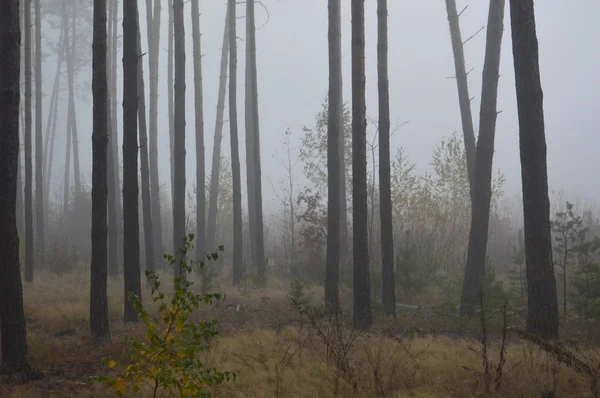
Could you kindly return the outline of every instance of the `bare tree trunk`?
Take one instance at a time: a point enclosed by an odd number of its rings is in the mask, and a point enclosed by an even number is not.
[[[123,2],[123,191],[124,237],[123,242],[124,264],[124,281],[125,293],[124,322],[137,322],[138,318],[130,294],[134,294],[141,299],[140,265],[139,254],[139,221],[138,206],[139,194],[137,170],[138,166],[138,142],[137,138],[138,94],[137,82],[138,72],[137,40],[137,0],[128,0]]]
[[[32,191],[33,187],[32,162],[32,62],[31,58],[32,54],[31,29],[32,24],[31,19],[31,3],[27,0],[24,4],[24,46],[25,102],[25,128],[24,132],[25,156],[25,198],[24,196],[25,209],[25,282],[33,282],[34,274],[34,255],[33,204]]]
[[[538,44],[535,23],[535,16],[533,0],[510,0],[512,42],[519,122],[524,214],[524,228],[528,298],[527,331],[545,336],[559,337],[559,323],[556,285],[552,257],[552,247],[550,227],[550,205],[548,195],[547,158],[543,109],[543,98],[539,70]]]
[[[195,245],[196,251],[196,259],[201,260],[205,254],[206,223],[205,162],[204,131],[204,125],[203,102],[201,37],[200,28],[200,16],[198,0],[191,0],[193,53],[194,73],[195,111],[196,162],[196,241]]]
[[[146,269],[154,272],[156,269],[156,260],[154,243],[153,218],[151,203],[149,166],[147,138],[146,112],[144,79],[142,58],[141,37],[139,23],[139,11],[136,19],[137,35],[138,73],[137,90],[138,88],[138,113],[140,154],[141,168],[142,194],[144,237],[145,241],[144,245],[146,260]]]
[[[249,76],[251,80],[251,102],[250,109],[252,113],[252,118],[253,126],[252,131],[253,135],[252,140],[253,174],[254,191],[255,241],[254,262],[257,268],[257,277],[260,284],[266,283],[266,264],[264,252],[264,243],[263,220],[262,197],[261,163],[260,156],[260,135],[259,122],[258,99],[257,74],[256,45],[255,10],[255,0],[248,0],[246,4],[247,6],[247,22],[248,26],[247,31],[248,35],[247,39],[248,53],[250,55]]]
[[[229,84],[229,105],[231,158],[233,194],[233,246],[232,277],[234,286],[242,282],[243,276],[243,269],[242,264],[243,260],[242,209],[241,178],[239,154],[238,133],[237,106],[237,56],[236,17],[236,0],[228,0],[228,13],[229,25],[228,42],[228,46],[230,53],[229,73],[230,77]]]
[[[35,94],[36,98],[35,119],[35,143],[36,157],[35,161],[36,173],[36,240],[36,262],[43,265],[45,262],[45,243],[44,212],[44,190],[43,167],[43,146],[42,123],[42,68],[41,35],[41,13],[40,0],[35,0],[35,24],[36,28],[35,33],[35,62],[36,66],[35,71]]]
[[[184,13],[184,0],[173,0],[173,10],[175,57],[174,112],[174,131],[172,152],[174,160],[174,174],[173,229],[173,244],[174,248],[178,248],[182,246],[186,237],[186,215],[185,206],[186,174],[185,160],[186,156],[185,135],[186,120],[185,113],[185,96],[186,86],[185,81],[186,63],[185,44]],[[178,264],[175,265],[175,277],[178,278],[184,276]]]
[[[395,275],[394,262],[391,187],[390,135],[390,111],[388,65],[388,11],[387,0],[378,0],[378,82],[379,104],[379,164],[380,206],[382,276],[382,301],[385,313],[390,316],[396,316],[396,308]]]
[[[162,230],[162,211],[160,191],[160,183],[158,159],[158,93],[160,46],[161,6],[161,0],[154,0],[154,11],[152,14],[152,0],[146,0],[147,14],[148,37],[149,49],[149,87],[150,91],[149,96],[149,152],[151,196],[154,232],[154,242],[155,248],[156,264],[159,265],[163,263],[162,257],[164,253],[163,237]]]
[[[343,127],[342,68],[341,39],[341,7],[340,0],[328,0],[328,12],[329,70],[328,119],[328,141],[327,157],[328,182],[327,257],[325,283],[325,304],[328,310],[337,312],[339,308],[339,289],[341,222],[341,210],[340,202],[342,173],[340,155],[344,151],[340,151],[339,146],[343,139]]]
[[[479,294],[483,293],[488,235],[489,229],[490,206],[492,193],[492,170],[497,111],[497,98],[503,25],[505,0],[491,0],[488,19],[486,51],[484,64],[480,116],[479,136],[477,146],[473,192],[471,223],[461,302],[461,316],[473,316],[479,304]]]
[[[476,140],[474,131],[468,86],[467,75],[465,64],[463,44],[460,29],[459,17],[455,0],[446,0],[446,4],[455,64],[455,70],[459,99],[463,131],[463,135],[467,161],[467,166],[469,178],[471,197],[473,200],[475,174]]]
[[[0,314],[0,340],[3,372],[30,372],[24,313],[22,285],[20,272],[19,245],[16,222],[16,203],[19,148],[20,58],[20,44],[21,36],[18,0],[5,0],[0,3],[0,75],[0,92],[2,92],[2,105],[0,109],[0,157],[0,174],[2,181],[0,189],[0,300],[2,307]]]
[[[92,143],[93,147],[92,194],[92,239],[90,307],[90,325],[91,339],[94,346],[109,343],[110,337],[108,315],[107,280],[107,241],[108,237],[107,216],[108,177],[107,173],[108,127],[107,39],[107,17],[106,0],[94,0],[93,42],[92,46],[93,56],[92,66],[93,70],[92,82],[93,98],[93,130]]]
[[[70,42],[67,41],[67,62],[68,76],[69,98],[69,107],[71,110],[69,118],[69,122],[71,125],[71,129],[73,148],[73,161],[74,179],[76,204],[77,203],[81,193],[81,185],[80,170],[79,153],[78,136],[74,88],[75,74],[75,70],[74,66],[75,60],[75,53],[76,47],[75,43],[76,39],[76,5],[73,3],[71,31],[72,29],[72,38]],[[68,20],[69,16],[65,15],[65,20]]]
[[[368,212],[367,187],[366,140],[366,109],[365,88],[366,84],[365,69],[365,27],[364,0],[352,0],[352,82],[353,130],[352,139],[353,201],[353,265],[354,307],[354,327],[358,329],[368,329],[372,324],[371,294],[370,289],[367,216]]]
[[[217,229],[217,222],[218,200],[221,158],[221,145],[223,133],[225,101],[227,77],[227,65],[230,41],[229,39],[231,20],[229,10],[226,16],[220,65],[220,71],[215,128],[212,156],[212,164],[210,181],[209,204],[207,226],[206,245],[210,251],[214,248]]]
[[[174,95],[174,31],[173,0],[168,0],[168,48],[167,77],[167,90],[168,112],[169,133],[170,141],[170,166],[171,176],[170,180],[171,192],[171,203],[174,207],[174,184],[175,176],[174,172],[175,168],[174,147]],[[174,253],[177,248],[175,245],[172,249]]]
[[[108,271],[110,276],[115,277],[120,273],[118,267],[120,222],[122,218],[120,210],[120,199],[119,192],[120,186],[118,152],[118,142],[116,95],[116,68],[117,28],[118,0],[111,0],[109,4],[108,63],[108,71],[107,76],[109,88],[108,93],[108,124],[109,144],[107,152],[108,194]]]

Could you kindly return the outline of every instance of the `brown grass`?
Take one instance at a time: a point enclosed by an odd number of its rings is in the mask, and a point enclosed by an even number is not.
[[[338,397],[464,397],[470,396],[519,397],[539,397],[552,390],[557,397],[592,397],[589,378],[561,364],[532,343],[516,341],[510,343],[507,349],[502,388],[485,394],[481,356],[476,353],[477,341],[430,335],[425,329],[450,328],[457,330],[465,326],[462,321],[422,315],[405,314],[394,321],[386,320],[376,325],[371,333],[358,335],[348,355],[348,362],[352,369],[352,381],[345,375],[340,376]],[[336,374],[335,362],[327,356],[327,349],[308,322],[293,309],[287,297],[289,283],[274,279],[267,289],[248,288],[245,292],[235,288],[226,287],[227,300],[215,307],[203,310],[199,316],[205,318],[217,318],[221,323],[222,336],[206,358],[207,363],[238,372],[237,382],[215,388],[213,394],[220,397],[333,397]],[[109,290],[111,297],[109,305],[113,342],[110,346],[95,350],[90,348],[88,336],[89,287],[86,274],[69,275],[61,278],[50,274],[39,274],[34,285],[25,285],[25,311],[28,318],[28,334],[30,354],[33,365],[45,374],[42,380],[26,384],[0,384],[0,397],[101,397],[113,395],[103,387],[88,381],[88,377],[106,372],[101,357],[123,359],[126,351],[125,336],[140,335],[140,328],[125,326],[120,322],[123,293],[122,283],[111,280]],[[488,355],[493,366],[498,362],[500,345],[493,338]],[[309,292],[314,304],[321,303],[323,292],[319,287],[310,287]],[[402,338],[388,336],[384,329],[392,331],[404,330]],[[73,335],[57,336],[57,332],[75,328]],[[600,358],[599,350],[594,350],[596,358]]]

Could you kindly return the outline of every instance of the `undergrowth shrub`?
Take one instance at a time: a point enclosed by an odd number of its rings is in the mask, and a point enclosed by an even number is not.
[[[204,364],[200,354],[208,350],[213,339],[218,335],[217,321],[197,322],[189,320],[192,313],[202,305],[208,305],[223,298],[222,293],[206,294],[197,294],[192,291],[193,283],[183,277],[175,278],[173,294],[164,294],[160,288],[161,284],[158,275],[146,270],[153,302],[158,308],[156,315],[151,314],[138,297],[130,293],[134,303],[134,307],[145,328],[145,340],[127,339],[131,346],[128,364],[122,364],[110,359],[104,359],[109,369],[116,370],[117,375],[97,377],[94,379],[109,386],[120,396],[130,393],[137,397],[143,386],[150,387],[154,398],[163,390],[170,396],[191,397],[211,396],[208,388],[235,379],[235,374],[229,371],[222,371]],[[183,275],[189,274],[195,269],[204,267],[204,261],[193,263],[188,262],[187,255],[192,248],[193,235],[189,235],[186,239],[183,247],[177,250],[176,257],[165,254],[165,258],[172,267],[178,262]],[[219,253],[215,252],[206,257],[207,262],[218,260]]]

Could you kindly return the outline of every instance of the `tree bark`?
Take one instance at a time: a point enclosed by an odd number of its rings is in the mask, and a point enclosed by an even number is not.
[[[471,198],[473,200],[474,189],[476,153],[476,141],[473,124],[467,76],[464,54],[463,43],[461,35],[459,19],[455,0],[446,0],[446,5],[455,64],[455,70],[461,115],[464,142],[467,161],[467,166]]]
[[[175,61],[174,110],[174,124],[173,145],[172,152],[174,160],[173,225],[173,244],[174,248],[178,248],[182,246],[186,237],[186,213],[185,208],[186,172],[185,162],[186,154],[186,140],[185,131],[186,125],[185,104],[185,94],[186,90],[185,77],[186,70],[185,66],[186,58],[185,49],[184,4],[184,0],[173,0],[173,10],[175,57]],[[184,276],[178,264],[175,264],[175,278]]]
[[[353,116],[352,121],[353,127],[352,140],[353,204],[353,251],[354,321],[354,327],[361,330],[368,329],[372,324],[371,294],[370,289],[367,216],[368,212],[367,187],[366,131],[366,111],[365,88],[366,84],[365,69],[365,21],[364,6],[365,0],[351,0],[352,26],[352,98]]]
[[[106,0],[94,0],[93,38],[92,49],[93,55],[92,66],[93,70],[92,79],[93,102],[92,171],[92,225],[91,229],[92,241],[90,299],[90,328],[92,344],[97,345],[107,344],[110,340],[108,313],[107,284],[107,263],[108,259],[107,246],[108,235],[107,216],[108,179],[107,171],[108,129],[108,92],[107,69],[107,17]]]
[[[343,133],[342,67],[341,40],[341,7],[340,0],[328,0],[328,31],[329,53],[329,77],[327,154],[328,188],[327,229],[327,259],[325,281],[325,304],[327,309],[333,312],[339,310],[339,288],[341,209],[340,202],[341,188],[341,175],[345,172],[341,169],[340,156],[341,152],[339,147]]]
[[[24,274],[26,282],[33,282],[34,274],[34,251],[33,210],[33,190],[32,139],[32,62],[31,58],[32,54],[31,29],[32,24],[31,19],[31,3],[27,1],[23,4],[24,8],[24,50],[25,102],[25,127],[24,131],[25,159],[25,185],[24,189],[25,193],[24,197],[25,211],[25,270]]]
[[[497,112],[497,100],[499,73],[505,4],[505,0],[491,0],[489,10],[485,57],[483,73],[479,133],[476,155],[475,174],[471,211],[471,224],[461,302],[461,316],[474,316],[479,304],[479,294],[484,293],[484,283],[487,245],[489,230],[490,206],[492,194],[492,171]]]
[[[229,83],[229,105],[231,161],[232,173],[233,207],[233,248],[232,271],[232,277],[234,286],[242,282],[243,276],[243,269],[242,264],[243,260],[242,205],[241,178],[239,154],[238,131],[237,102],[237,69],[236,4],[236,0],[228,0],[228,12],[229,26],[228,41],[228,46],[230,54],[229,73],[230,78]],[[211,190],[214,188],[211,183]]]
[[[80,166],[77,123],[74,86],[75,76],[75,66],[74,68],[76,47],[75,42],[77,37],[76,34],[76,4],[72,3],[73,10],[71,15],[72,19],[71,27],[72,35],[71,42],[67,41],[67,62],[68,78],[69,100],[69,122],[71,125],[71,133],[73,148],[73,166],[76,204],[80,199],[81,189]],[[68,21],[69,17],[66,13],[65,16],[65,20]],[[69,25],[67,25],[67,32]]]
[[[36,152],[35,156],[36,172],[36,245],[36,262],[39,264],[45,264],[45,258],[44,197],[43,160],[42,110],[42,67],[41,34],[41,13],[40,0],[35,0],[35,24],[36,28],[35,33],[35,62],[36,66],[35,71],[35,94],[36,98],[35,119],[35,148]]]
[[[149,52],[149,119],[149,152],[151,196],[154,232],[154,242],[155,248],[156,264],[159,265],[163,263],[164,247],[162,229],[162,211],[160,189],[160,181],[158,159],[158,93],[159,71],[160,48],[161,4],[161,0],[154,0],[154,13],[151,12],[152,0],[146,0]]]
[[[174,31],[173,0],[168,0],[168,43],[167,82],[168,119],[169,127],[170,149],[170,166],[171,205],[174,206],[175,165],[174,150],[174,125],[175,121],[174,108],[174,57]],[[174,253],[177,250],[176,246],[172,248]]]
[[[200,28],[200,16],[198,0],[191,0],[192,28],[194,74],[195,110],[195,127],[196,149],[196,235],[195,239],[196,257],[197,262],[205,256],[206,221],[205,162],[203,101],[201,37]]]
[[[379,104],[379,167],[380,201],[381,244],[382,256],[382,301],[385,313],[389,316],[396,316],[396,309],[395,276],[394,263],[391,187],[390,135],[390,112],[388,66],[388,13],[387,0],[378,0],[378,82]]]
[[[20,50],[21,32],[18,0],[5,0],[0,3],[0,74],[0,132],[0,179],[0,303],[0,340],[2,359],[2,368],[3,372],[29,371],[28,352],[19,259],[19,240],[17,232],[16,215],[17,180],[19,148],[20,63]]]
[[[125,293],[124,322],[137,322],[138,319],[130,293],[141,298],[139,247],[139,226],[138,203],[139,195],[137,170],[138,164],[138,142],[137,138],[138,94],[137,82],[138,72],[137,39],[137,0],[128,0],[123,2],[123,205],[124,237],[123,242],[124,264],[124,281]]]
[[[137,88],[138,92],[138,108],[139,138],[142,191],[143,222],[144,230],[144,244],[146,265],[146,269],[153,272],[156,270],[156,261],[154,241],[154,236],[153,217],[151,205],[150,180],[149,171],[148,143],[147,134],[145,91],[142,56],[141,37],[139,23],[139,10],[137,10],[136,21],[137,37],[136,35],[138,60]]]
[[[231,21],[229,10],[226,16],[220,65],[220,71],[215,128],[212,156],[212,164],[210,181],[209,204],[207,225],[206,246],[210,251],[214,248],[217,229],[218,195],[220,182],[221,150],[221,144],[223,135],[224,115],[226,90],[227,76],[227,67],[230,41],[229,36]],[[228,1],[228,8],[230,6]]]
[[[540,79],[538,45],[535,23],[535,16],[533,0],[510,0],[512,41],[519,122],[519,130],[522,177],[525,245],[528,300],[527,331],[545,336],[558,337],[559,331],[558,308],[555,276],[553,267],[550,225],[550,205],[548,195],[547,156],[543,108],[543,94]]]
[[[70,164],[72,141],[71,128],[71,124],[68,120],[71,118],[67,117],[66,130],[66,140],[64,176],[63,197],[63,220],[65,223],[69,213],[70,195]]]

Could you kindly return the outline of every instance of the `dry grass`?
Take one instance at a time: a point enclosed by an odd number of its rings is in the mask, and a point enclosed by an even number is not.
[[[548,392],[554,392],[557,397],[592,397],[589,378],[563,366],[531,343],[515,341],[508,346],[502,388],[485,394],[481,357],[475,352],[478,342],[420,334],[394,338],[381,332],[383,325],[376,325],[372,333],[359,335],[352,345],[347,358],[352,370],[351,376],[343,375],[339,378],[338,397],[464,397],[468,396],[539,397]],[[199,316],[220,319],[222,334],[217,344],[207,355],[206,362],[238,372],[237,382],[215,388],[214,397],[335,397],[336,367],[325,346],[308,322],[293,309],[287,297],[289,283],[274,279],[267,290],[226,288],[227,300],[216,307],[204,310]],[[113,342],[110,346],[97,350],[90,349],[88,337],[88,275],[72,275],[59,278],[50,274],[40,274],[33,286],[25,286],[25,309],[28,320],[28,335],[31,360],[45,375],[42,380],[22,385],[12,384],[0,385],[0,397],[93,397],[112,396],[107,390],[88,381],[87,377],[106,371],[100,359],[106,356],[122,360],[125,350],[124,337],[139,334],[139,329],[124,326],[120,321],[123,296],[122,283],[110,282],[110,312]],[[385,326],[401,331],[410,324],[409,318],[400,316],[396,321],[385,320]],[[315,304],[320,302],[323,294],[321,288],[311,287],[309,292]],[[488,356],[493,363],[498,361],[498,344],[493,342]],[[410,330],[426,327],[423,319],[416,319]],[[56,335],[62,331],[70,331],[63,336]]]

